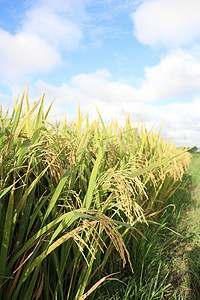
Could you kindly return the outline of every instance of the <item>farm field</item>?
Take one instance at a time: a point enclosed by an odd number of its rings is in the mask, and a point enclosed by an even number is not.
[[[125,124],[122,128],[114,120],[109,126],[105,126],[100,114],[98,120],[91,122],[79,111],[76,119],[70,123],[65,120],[52,125],[48,120],[48,111],[44,112],[43,108],[45,99],[44,95],[30,107],[28,93],[24,93],[21,99],[15,100],[15,108],[11,115],[1,113],[0,120],[0,242],[0,299],[84,299],[178,299],[189,299],[198,294],[198,257],[192,255],[198,245],[198,235],[195,235],[198,217],[197,191],[198,179],[192,178],[197,171],[200,156],[189,154],[186,150],[177,148],[172,142],[164,140],[160,133],[156,134],[153,130],[148,131],[143,123],[134,126],[128,116]],[[179,262],[179,257],[187,255],[184,267]],[[192,293],[188,283],[192,277],[194,284]],[[193,275],[181,276],[181,283],[178,277],[181,273]],[[183,249],[183,244],[186,250],[181,253],[179,249]],[[190,271],[185,271],[189,263]]]

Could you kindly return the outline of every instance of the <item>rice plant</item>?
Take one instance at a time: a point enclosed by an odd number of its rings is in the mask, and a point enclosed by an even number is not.
[[[134,273],[129,251],[130,241],[136,233],[143,236],[140,224],[147,227],[149,220],[156,220],[159,211],[164,208],[166,199],[174,193],[189,165],[191,155],[165,140],[153,131],[148,132],[143,123],[133,127],[128,116],[124,127],[119,127],[116,121],[106,127],[99,112],[99,119],[90,124],[87,118],[79,111],[77,119],[70,123],[65,120],[57,124],[51,124],[48,120],[49,109],[45,114],[43,109],[45,98],[45,93],[30,107],[27,90],[20,100],[16,98],[12,115],[0,113],[0,267],[0,299],[84,299],[88,296],[92,298],[97,287],[111,277],[117,278],[118,272],[126,266]]]

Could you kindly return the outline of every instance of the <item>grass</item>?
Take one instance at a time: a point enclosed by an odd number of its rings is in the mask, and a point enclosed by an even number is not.
[[[45,113],[43,109],[44,103],[44,94],[30,107],[27,90],[20,99],[15,100],[15,107],[11,115],[0,113],[0,263],[0,298],[13,299],[80,299],[96,299],[103,284],[107,288],[107,281],[111,286],[125,278],[124,283],[129,287],[135,282],[135,297],[156,297],[169,291],[169,287],[165,285],[168,275],[164,280],[160,280],[165,264],[156,258],[152,260],[151,254],[160,251],[157,236],[161,235],[164,241],[167,230],[163,222],[156,223],[160,218],[168,201],[176,191],[190,162],[190,154],[180,149],[153,131],[148,131],[142,122],[134,128],[128,116],[124,127],[118,126],[117,122],[113,122],[106,127],[99,113],[99,119],[90,124],[87,116],[83,116],[79,109],[78,117],[70,124],[65,120],[56,124],[50,124],[48,117],[49,110]],[[154,280],[146,274],[153,269]],[[145,279],[147,283],[145,289],[141,288]],[[124,290],[128,297],[130,292]]]
[[[187,253],[188,267],[190,275],[190,286],[196,298],[196,299],[200,298],[200,234],[199,230],[200,222],[200,177],[199,170],[200,158],[199,154],[193,154],[193,157],[189,172],[192,178],[191,195],[191,206],[187,213],[187,232],[190,237],[189,245],[187,245]]]

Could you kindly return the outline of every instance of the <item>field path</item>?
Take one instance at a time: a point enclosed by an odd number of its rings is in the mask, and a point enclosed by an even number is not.
[[[191,192],[191,209],[188,210],[188,231],[194,234],[194,242],[197,242],[199,245],[200,229],[200,154],[193,154],[193,156],[190,167],[189,172],[190,175],[192,180],[192,185],[190,186]]]
[[[188,191],[187,194],[187,199],[184,199],[185,203],[183,204],[184,208],[182,215],[178,224],[178,230],[184,237],[180,239],[177,239],[177,243],[173,250],[173,284],[176,291],[177,299],[184,300],[196,300],[200,299],[200,154],[193,154],[191,164],[189,170],[189,182],[187,186]]]

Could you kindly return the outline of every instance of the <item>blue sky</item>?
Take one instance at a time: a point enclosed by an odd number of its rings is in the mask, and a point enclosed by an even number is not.
[[[153,126],[157,131],[163,123],[162,132],[166,138],[173,140],[180,145],[190,145],[199,144],[200,136],[200,0],[42,0],[0,0],[0,102],[3,106],[3,110],[13,107],[13,95],[21,94],[29,81],[29,96],[32,102],[46,90],[46,108],[56,95],[56,99],[51,114],[51,118],[64,118],[65,113],[69,121],[76,116],[79,103],[83,112],[89,112],[90,119],[96,118],[95,104],[107,124],[115,117],[122,125],[126,115],[130,113],[136,125],[142,119],[150,130]]]

